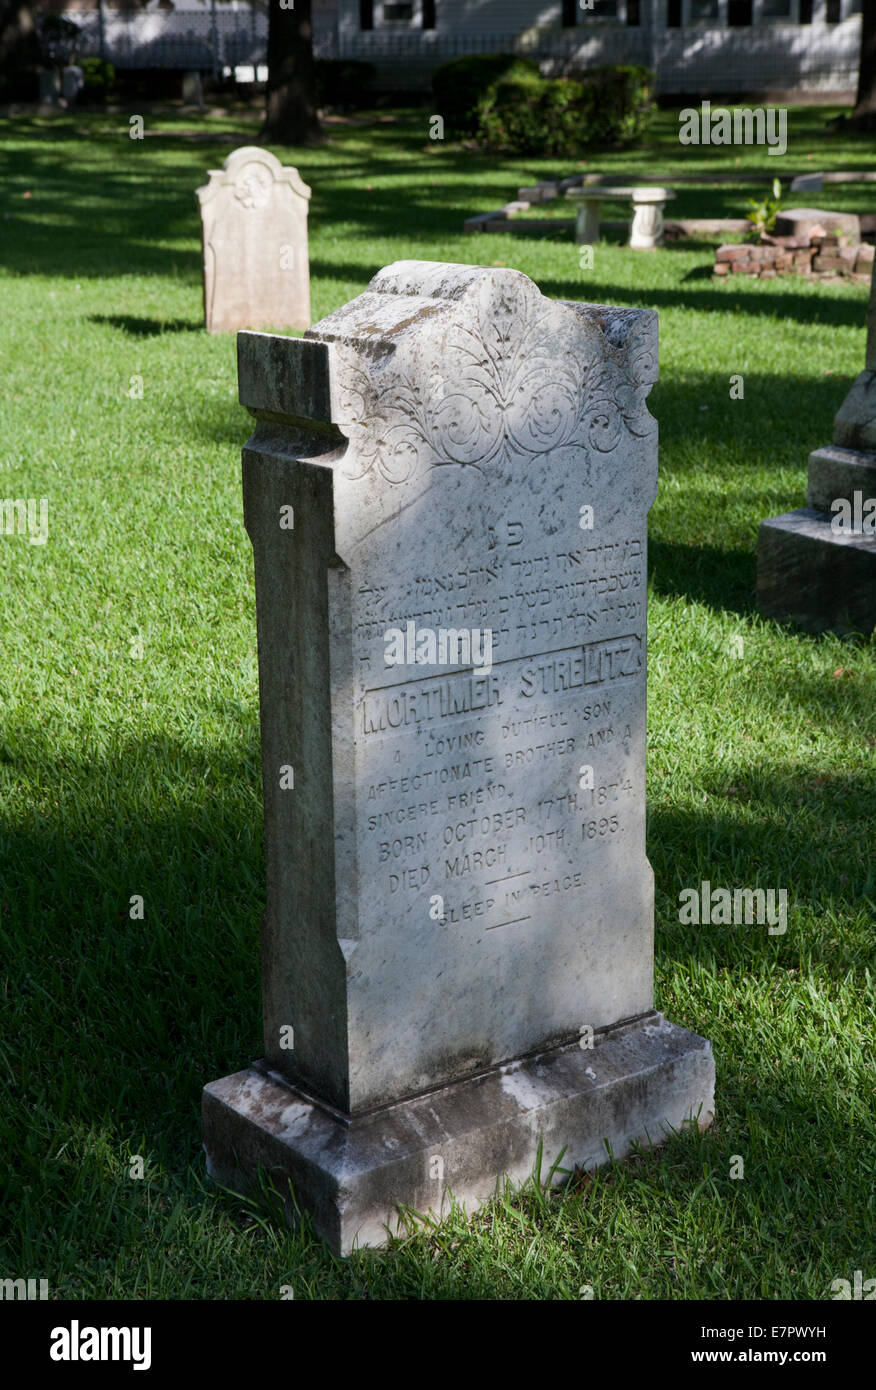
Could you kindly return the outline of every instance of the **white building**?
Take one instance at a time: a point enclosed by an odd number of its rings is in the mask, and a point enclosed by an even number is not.
[[[472,52],[525,52],[539,59],[545,72],[604,63],[643,63],[656,72],[658,90],[665,93],[787,91],[833,94],[855,92],[859,57],[861,0],[585,0],[552,0],[405,0],[336,0],[338,43],[341,55],[372,60],[380,66],[429,63]]]
[[[427,87],[430,69],[449,58],[477,52],[520,52],[536,58],[546,74],[603,63],[642,63],[654,70],[661,94],[778,93],[831,97],[854,94],[859,58],[861,0],[544,0],[317,0],[313,0],[314,48],[318,57],[355,59],[375,63],[384,82],[413,90]],[[120,66],[212,67],[264,62],[267,31],[267,0],[173,0],[151,0],[145,11],[131,12],[105,5],[104,33],[108,55]],[[97,51],[97,12],[69,5],[66,12],[86,29],[88,51]]]

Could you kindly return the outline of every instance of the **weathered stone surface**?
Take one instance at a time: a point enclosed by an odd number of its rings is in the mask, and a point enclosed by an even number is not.
[[[810,453],[807,507],[763,522],[758,535],[758,602],[765,615],[790,620],[811,631],[869,632],[876,628],[876,536],[861,523],[868,500],[876,495],[876,365],[876,278],[871,282],[865,371],[860,374],[834,420],[834,444]],[[842,528],[843,510],[833,505],[842,501],[850,503],[850,516],[857,530]]]
[[[876,371],[866,370],[859,375],[837,413],[834,423],[834,442],[846,448],[876,452]]]
[[[823,175],[820,171],[797,176],[792,179],[790,185],[790,190],[793,192],[798,191],[802,192],[807,191],[822,191]]]
[[[646,518],[656,492],[656,425],[644,404],[657,370],[656,313],[547,300],[526,277],[510,269],[400,262],[379,273],[366,292],[297,339],[245,332],[238,339],[240,397],[258,421],[244,452],[244,509],[255,557],[268,892],[262,939],[266,1067],[298,1097],[352,1125],[423,1095],[440,1110],[473,1077],[650,1013],[653,1005],[653,888],[644,842]],[[232,1138],[251,1134],[250,1154],[276,1159],[279,1141],[298,1175],[316,1165],[311,1110],[281,1139],[242,1102],[207,1143],[212,1170],[226,1172]],[[472,1140],[461,1168],[467,1192],[491,1188],[554,1113],[547,1098],[504,1132],[509,1150]],[[588,1161],[601,1142],[600,1120],[584,1084],[570,1092],[569,1163]],[[656,1124],[673,1109],[657,1079],[653,1097],[642,1076],[619,1091],[618,1126],[632,1098]],[[422,1144],[393,1189],[393,1201],[420,1201]],[[341,1192],[329,1156],[308,1190],[338,1207]],[[711,1080],[705,1080],[697,1102],[711,1105]]]
[[[600,1027],[651,1007],[651,879],[644,853],[645,542],[647,513],[656,490],[656,427],[644,404],[656,371],[656,316],[648,311],[589,308],[547,300],[517,271],[402,262],[378,274],[368,291],[297,340],[244,335],[240,339],[240,399],[266,419],[247,446],[244,463],[245,518],[256,552],[269,881],[267,1033],[270,1065],[355,1113],[566,1038],[584,1021]],[[491,630],[494,670],[481,676],[470,664],[386,667],[386,631],[418,628]],[[592,759],[599,779],[631,787],[611,805],[577,789],[578,767]],[[308,434],[300,442],[319,463],[295,463],[275,447],[278,416]],[[300,942],[297,921],[334,919],[340,941]],[[277,768],[306,755],[293,795],[279,790]],[[285,502],[295,506],[295,539],[270,522]],[[614,883],[624,882],[624,930],[614,930]],[[443,928],[428,917],[431,894],[444,895],[447,921]],[[595,535],[580,529],[580,506],[593,500]],[[280,1027],[297,1023],[294,1053],[280,1048]],[[329,1047],[324,1011],[347,1020]],[[312,844],[296,866],[279,847]],[[306,978],[320,979],[320,995],[311,995]]]
[[[209,182],[197,190],[202,220],[205,319],[208,332],[266,328],[306,329],[310,321],[310,306],[307,216],[310,191],[293,167],[284,167],[269,151],[256,147],[242,147],[229,154],[221,171],[210,171]]]
[[[829,233],[840,229],[855,241],[860,241],[861,233],[860,220],[856,214],[835,212],[814,208],[800,207],[783,209],[776,216],[775,230],[778,235],[801,236],[811,234],[818,227]]]
[[[632,249],[654,249],[662,244],[664,227],[663,210],[667,201],[675,198],[674,190],[657,186],[594,186],[586,184],[565,187],[565,197],[579,204],[576,223],[575,238],[578,244],[594,244],[599,238],[599,202],[605,200],[631,199],[632,207],[629,244]]]
[[[872,536],[832,531],[830,519],[818,510],[802,509],[766,520],[759,527],[757,589],[759,607],[765,616],[790,621],[813,633],[829,630],[845,635],[854,632],[869,633],[876,625],[876,544]]]
[[[574,1165],[593,1169],[606,1161],[609,1146],[614,1157],[622,1160],[636,1143],[648,1148],[695,1122],[705,1129],[713,1114],[714,1063],[710,1043],[652,1012],[631,1025],[622,1025],[597,1036],[589,1050],[574,1044],[512,1063],[348,1122],[291,1089],[286,1081],[255,1067],[206,1086],[203,1098],[203,1131],[210,1175],[224,1185],[247,1191],[257,1165],[267,1170],[285,1197],[290,1179],[300,1208],[310,1211],[315,1227],[337,1255],[347,1255],[356,1247],[381,1245],[400,1229],[399,1204],[440,1217],[448,1213],[451,1197],[469,1213],[494,1194],[501,1175],[519,1184],[532,1175],[541,1139],[543,1179],[565,1149],[553,1181],[558,1183]]]
[[[633,215],[631,220],[629,244],[632,249],[655,249],[662,245],[664,228],[664,208],[667,201],[676,197],[672,190],[660,187],[637,187],[632,190]]]
[[[807,507],[827,514],[831,513],[831,504],[838,499],[852,500],[856,491],[867,497],[876,497],[876,454],[861,452],[835,446],[826,446],[812,452],[809,457],[808,476]]]
[[[867,340],[864,372],[860,373],[842,404],[835,418],[833,440],[835,444],[850,449],[876,453],[876,277],[873,276],[867,314]]]

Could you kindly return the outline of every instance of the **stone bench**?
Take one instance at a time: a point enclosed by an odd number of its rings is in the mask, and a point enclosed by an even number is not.
[[[669,188],[654,186],[629,187],[593,185],[567,188],[565,197],[579,203],[574,240],[580,244],[594,244],[599,238],[599,202],[605,200],[629,198],[632,203],[632,215],[629,244],[633,249],[654,249],[662,244],[664,224],[663,209],[667,201],[675,197],[675,193]]]

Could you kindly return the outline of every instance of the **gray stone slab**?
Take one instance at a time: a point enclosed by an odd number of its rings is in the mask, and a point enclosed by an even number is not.
[[[809,631],[870,632],[876,625],[876,537],[869,529],[868,501],[875,496],[874,471],[876,456],[876,277],[872,279],[867,322],[866,368],[855,381],[834,419],[833,445],[812,452],[809,458],[808,507],[764,521],[759,528],[757,586],[759,607],[766,616],[791,620]],[[848,518],[830,505],[841,499],[853,504]],[[839,529],[848,519],[854,529]]]
[[[830,630],[844,635],[854,632],[869,634],[876,626],[876,541],[872,536],[832,531],[830,519],[812,509],[802,509],[763,521],[758,531],[757,591],[759,607],[765,616],[783,620],[789,619],[808,631],[819,632]]]
[[[240,397],[257,421],[243,456],[244,515],[255,559],[267,876],[262,955],[265,1066],[276,1079],[354,1133],[374,1111],[386,1116],[427,1096],[454,1136],[467,1116],[459,1174],[465,1192],[480,1193],[529,1158],[538,1132],[557,1138],[563,1115],[582,1163],[608,1121],[595,1118],[584,1082],[560,1103],[549,1088],[524,1108],[495,1119],[488,1084],[469,1090],[474,1080],[653,1010],[653,877],[645,853],[646,539],[657,479],[657,427],[645,404],[657,371],[657,316],[653,311],[549,300],[524,275],[509,269],[399,261],[301,339],[249,332],[238,338]],[[293,1111],[293,1133],[276,1119],[278,1098],[234,1101],[217,1131],[214,1102],[235,1080],[205,1103],[211,1167],[223,1173],[243,1133],[250,1137],[240,1172],[301,1142],[308,1161],[291,1165],[314,1211],[330,1210],[341,1249],[349,1187],[330,1142],[309,1112]],[[688,1110],[692,1096],[682,1076],[677,1106],[664,1098],[675,1074],[623,1052],[615,1074],[618,1136],[635,1102],[644,1122]],[[390,1127],[366,1145],[357,1229],[372,1230],[377,1145],[402,1140]],[[422,1148],[416,1148],[392,1199],[417,1203]],[[711,1105],[711,1082],[699,1071],[697,1104]]]
[[[868,369],[859,374],[843,402],[834,420],[833,438],[835,444],[849,449],[876,453],[876,372]],[[876,286],[876,276],[872,282]]]
[[[834,446],[826,446],[812,452],[809,457],[808,474],[807,508],[827,514],[831,514],[831,504],[838,499],[853,501],[856,491],[866,497],[876,497],[876,455]]]
[[[575,1167],[591,1169],[605,1162],[609,1151],[620,1160],[636,1145],[657,1144],[694,1122],[705,1129],[713,1114],[714,1062],[710,1043],[654,1013],[596,1036],[590,1049],[575,1044],[529,1057],[351,1121],[331,1112],[262,1067],[250,1068],[206,1086],[203,1098],[203,1132],[209,1172],[215,1182],[248,1191],[260,1166],[286,1196],[290,1180],[299,1206],[310,1212],[316,1228],[337,1255],[347,1255],[358,1246],[381,1246],[402,1228],[401,1205],[441,1218],[449,1209],[451,1197],[469,1213],[492,1196],[505,1176],[520,1184],[532,1174],[541,1141],[543,1178],[562,1153],[555,1184]]]
[[[829,233],[844,233],[854,242],[860,241],[860,220],[856,214],[837,212],[808,207],[786,208],[777,214],[775,226],[776,235],[784,235],[799,236],[808,235],[814,227],[819,226]]]
[[[241,401],[264,419],[244,451],[244,514],[255,552],[269,883],[264,948],[266,1050],[271,1066],[353,1113],[573,1036],[582,1021],[599,1027],[652,1006],[652,879],[644,852],[645,555],[647,514],[656,490],[656,427],[644,404],[656,371],[656,314],[545,300],[519,271],[401,262],[378,275],[367,292],[320,323],[302,340],[240,335]],[[385,666],[386,632],[486,628],[494,635],[493,670],[481,676],[471,664]],[[302,760],[292,794],[279,788],[279,768]],[[284,503],[295,506],[294,543],[275,521]],[[577,787],[582,764],[593,765],[599,794]],[[581,530],[580,506],[593,498],[595,532]],[[443,898],[444,925],[429,917],[432,896]],[[294,1051],[280,1045],[282,1026],[294,1026]],[[321,395],[315,385],[320,357],[329,373]],[[336,924],[302,934],[298,921]]]
[[[857,170],[853,171],[842,171],[824,172],[823,177],[824,183],[839,183],[876,182],[876,171]]]
[[[791,180],[790,187],[790,192],[807,191],[821,191],[824,177],[823,173],[819,172],[814,172],[796,176]]]
[[[730,218],[720,219],[666,219],[664,225],[666,235],[705,236],[722,235],[726,233],[748,232],[752,224],[746,219],[734,219]]]
[[[473,233],[484,232],[495,229],[493,224],[504,222],[506,218],[506,211],[503,208],[474,216],[465,220],[463,227],[464,233]]]

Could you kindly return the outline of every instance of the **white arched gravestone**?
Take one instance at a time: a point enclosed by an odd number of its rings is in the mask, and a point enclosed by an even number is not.
[[[231,153],[220,170],[210,171],[209,182],[197,190],[202,220],[205,321],[209,332],[267,328],[307,329],[310,322],[309,268],[307,227],[308,201],[312,193],[293,167],[285,167],[269,152],[257,147],[242,147]]]
[[[645,853],[646,526],[657,483],[657,432],[645,400],[658,371],[655,312],[551,301],[517,270],[400,261],[379,273],[365,292],[297,339],[244,333],[239,340],[240,396],[258,422],[244,453],[244,512],[255,555],[268,889],[262,940],[264,1061],[204,1089],[204,1139],[212,1175],[243,1187],[260,1164],[292,1179],[298,1200],[336,1251],[383,1241],[399,1204],[441,1212],[450,1192],[469,1207],[489,1196],[501,1176],[528,1177],[542,1139],[547,1168],[565,1147],[564,1167],[594,1165],[641,1142],[711,1115],[714,1069],[710,1045],[653,1012],[653,878]]]

